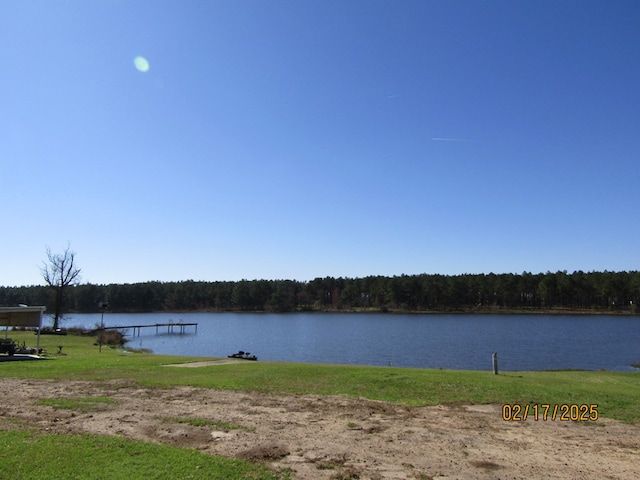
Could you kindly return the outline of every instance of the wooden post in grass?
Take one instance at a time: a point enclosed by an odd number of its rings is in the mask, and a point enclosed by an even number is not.
[[[101,310],[101,320],[99,338],[99,352],[101,352],[103,340],[104,338],[104,311],[109,305],[110,304],[106,301],[102,301],[98,303]]]
[[[492,352],[492,358],[493,372],[496,376],[498,373],[498,365],[497,352]]]

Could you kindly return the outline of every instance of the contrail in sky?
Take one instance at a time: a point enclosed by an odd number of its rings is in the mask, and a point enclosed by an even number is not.
[[[466,139],[456,138],[448,138],[436,137],[432,137],[431,140],[434,141],[456,142],[464,142],[468,141]]]

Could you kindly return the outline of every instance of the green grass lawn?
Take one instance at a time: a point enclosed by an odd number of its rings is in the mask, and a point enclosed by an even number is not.
[[[287,474],[273,472],[265,466],[255,465],[249,462],[208,455],[197,451],[128,440],[116,437],[93,435],[55,435],[21,431],[0,431],[0,462],[2,466],[0,478],[27,480],[53,480],[68,479],[115,480],[148,479],[240,480],[249,479],[260,480],[287,479]]]
[[[0,377],[32,378],[100,381],[125,379],[133,385],[148,387],[168,387],[186,385],[207,388],[258,391],[277,394],[326,394],[366,398],[416,406],[458,402],[471,403],[597,404],[600,416],[640,425],[640,373],[590,371],[506,372],[494,376],[490,371],[458,371],[379,367],[257,362],[190,368],[173,368],[165,365],[206,359],[124,352],[104,346],[100,353],[92,337],[69,336],[41,336],[41,344],[53,359],[44,361],[0,362]],[[85,437],[68,441],[69,449],[78,449],[75,443],[90,444],[97,442],[126,442],[122,440]],[[35,345],[35,337],[32,333],[10,332],[10,336],[17,341]],[[41,442],[65,441],[58,439],[38,436],[33,448]],[[25,441],[19,440],[27,458],[33,455]],[[251,478],[239,476],[226,475],[225,478]],[[62,344],[62,355],[55,354]],[[202,463],[200,458],[187,462]],[[2,435],[19,435],[13,431]],[[175,455],[192,455],[181,451]],[[87,476],[70,478],[103,478]],[[130,474],[128,478],[142,478]],[[176,478],[202,478],[197,476]]]
[[[489,371],[461,371],[382,367],[262,362],[254,362],[193,368],[172,368],[165,365],[204,360],[200,358],[125,352],[106,347],[100,352],[92,337],[69,336],[41,336],[41,344],[53,359],[45,361],[0,363],[0,376],[98,381],[126,379],[133,384],[148,387],[166,387],[185,385],[209,388],[258,391],[279,394],[328,394],[367,398],[417,406],[456,402],[483,403],[597,404],[601,416],[631,423],[640,423],[640,372],[566,371],[540,372],[504,372],[495,376]],[[11,332],[11,336],[17,341],[35,345],[35,336],[29,333]],[[62,355],[56,355],[59,345],[63,345]]]

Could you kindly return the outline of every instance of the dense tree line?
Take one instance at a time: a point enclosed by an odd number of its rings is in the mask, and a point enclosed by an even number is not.
[[[310,311],[349,310],[427,312],[432,311],[469,312],[578,310],[635,313],[640,299],[640,272],[574,272],[570,274],[564,271],[555,273],[489,274],[470,274],[449,276],[429,274],[393,276],[372,276],[361,278],[319,278],[306,282],[290,280],[243,280],[235,282],[152,282],[102,285],[82,284],[71,287],[68,292],[67,308],[69,312],[87,313],[98,312],[100,301],[109,301],[109,312],[195,311]],[[0,305],[11,306],[20,304],[43,305],[51,312],[55,305],[51,290],[44,286],[26,286],[22,287],[0,287]]]

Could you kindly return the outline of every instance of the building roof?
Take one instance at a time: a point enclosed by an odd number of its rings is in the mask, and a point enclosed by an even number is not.
[[[40,327],[43,312],[47,309],[43,306],[19,306],[17,307],[0,307],[0,326],[13,327]]]

